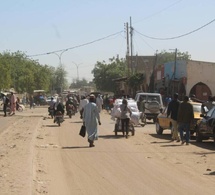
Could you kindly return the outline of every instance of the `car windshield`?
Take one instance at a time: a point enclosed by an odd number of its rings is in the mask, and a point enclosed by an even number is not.
[[[193,111],[196,112],[201,112],[201,105],[199,104],[193,104]]]
[[[149,94],[148,98],[148,102],[156,101],[160,103],[160,98],[159,98],[156,96],[150,96]]]

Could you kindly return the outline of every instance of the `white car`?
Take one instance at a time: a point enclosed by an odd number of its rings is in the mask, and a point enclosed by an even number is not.
[[[52,97],[50,96],[48,97],[47,97],[46,101],[48,105],[50,104],[51,100]],[[57,101],[56,98],[53,98],[53,101],[56,102]]]

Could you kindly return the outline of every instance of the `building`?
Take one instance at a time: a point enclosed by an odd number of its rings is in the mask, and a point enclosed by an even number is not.
[[[156,89],[160,92],[165,91],[166,95],[172,96],[177,91],[181,96],[188,95],[188,96],[195,95],[197,99],[203,100],[207,100],[209,95],[215,95],[215,76],[214,78],[215,72],[215,63],[190,60],[179,60],[175,62],[169,62],[162,65],[156,67],[155,72],[155,83]]]

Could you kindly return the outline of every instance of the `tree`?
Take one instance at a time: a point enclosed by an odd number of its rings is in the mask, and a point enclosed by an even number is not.
[[[89,84],[85,78],[81,79],[83,80],[78,80],[74,79],[69,88],[72,89],[76,88],[80,88],[84,86],[89,86]]]
[[[92,72],[94,76],[94,80],[93,80],[96,86],[97,90],[102,91],[106,91],[115,92],[116,90],[116,85],[114,81],[112,80],[115,79],[120,78],[126,75],[126,64],[125,59],[119,59],[114,57],[109,59],[109,63],[104,62],[106,61],[101,62],[97,62],[94,69],[93,68]]]
[[[145,79],[145,77],[143,73],[137,73],[129,77],[128,82],[129,87],[134,91],[132,92],[136,92],[140,87],[143,83]]]
[[[7,51],[0,55],[0,70],[1,74],[0,79],[0,89],[7,90],[5,89],[13,88],[19,93],[27,92],[32,93],[36,89],[42,89],[48,92],[49,90],[54,89],[53,86],[59,86],[63,88],[67,88],[66,71],[62,68],[56,69],[50,66],[46,65],[42,65],[38,62],[34,60],[29,59],[26,54],[19,51],[12,53]]]
[[[175,61],[175,52],[167,52],[166,50],[162,50],[161,52],[157,54],[157,64],[163,64],[167,62]],[[177,54],[177,60],[190,60],[191,58],[191,54],[190,56],[188,52],[182,52],[178,51]]]

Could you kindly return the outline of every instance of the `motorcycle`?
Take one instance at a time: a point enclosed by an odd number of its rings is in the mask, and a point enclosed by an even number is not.
[[[63,121],[64,121],[62,112],[61,111],[57,111],[54,119],[54,124],[56,122],[58,125],[59,127]]]
[[[24,111],[23,110],[23,107],[18,103],[16,101],[16,110],[20,112]]]
[[[49,114],[53,120],[54,114],[54,108],[49,107],[48,110]]]
[[[68,112],[67,113],[70,119],[71,117],[72,119],[72,115],[75,115],[76,111],[75,112],[75,107],[74,106],[70,104],[68,107]]]

